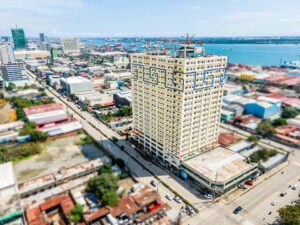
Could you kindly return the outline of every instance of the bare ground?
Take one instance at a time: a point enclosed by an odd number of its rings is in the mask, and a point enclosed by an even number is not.
[[[41,154],[32,157],[18,162],[14,164],[14,168],[18,183],[19,182],[38,177],[51,173],[55,172],[62,167],[70,167],[90,160],[105,154],[93,144],[76,145],[75,143],[79,141],[85,134],[81,134],[79,135],[74,135],[53,140],[41,143],[43,150]]]

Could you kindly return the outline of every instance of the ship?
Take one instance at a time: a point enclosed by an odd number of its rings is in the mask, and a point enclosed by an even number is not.
[[[232,51],[232,48],[222,48],[222,50],[227,51]]]
[[[294,61],[288,62],[284,61],[281,65],[280,63],[280,68],[295,69],[300,69],[300,61]]]

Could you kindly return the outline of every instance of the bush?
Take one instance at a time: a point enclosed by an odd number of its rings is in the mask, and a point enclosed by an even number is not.
[[[275,129],[268,121],[264,120],[262,120],[258,125],[256,129],[257,133],[263,136],[263,137],[267,137],[271,136],[275,133]]]
[[[30,135],[33,141],[42,140],[47,139],[48,135],[47,133],[41,131],[33,130],[34,131],[30,132]]]
[[[259,162],[260,158],[259,154],[256,152],[252,153],[250,156],[250,160],[255,163]]]
[[[270,157],[276,156],[278,153],[279,152],[275,149],[271,149],[270,152]]]
[[[120,180],[125,179],[129,177],[129,173],[128,172],[124,172],[120,174],[119,177]]]
[[[72,210],[71,211],[69,215],[70,220],[76,223],[81,222],[83,219],[83,208],[80,204],[76,204]]]
[[[109,191],[105,193],[102,198],[102,202],[104,205],[108,205],[112,207],[114,207],[118,206],[119,202],[119,198],[118,194],[114,191]]]
[[[253,135],[251,135],[248,137],[248,141],[253,142],[258,142],[260,140],[257,136]]]
[[[279,118],[275,119],[272,123],[273,126],[277,127],[278,126],[287,125],[288,124],[286,119],[284,118]]]

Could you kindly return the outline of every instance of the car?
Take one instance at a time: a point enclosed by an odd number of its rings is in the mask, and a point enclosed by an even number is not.
[[[212,199],[213,196],[210,194],[206,194],[205,193],[204,198],[208,199]]]
[[[165,195],[165,196],[168,200],[172,200],[171,196],[168,194]]]
[[[293,190],[296,190],[298,186],[297,184],[294,184],[292,187]]]
[[[134,146],[132,143],[131,148],[135,149],[135,144]]]
[[[107,145],[108,148],[111,149],[111,145]]]
[[[181,203],[182,199],[181,201],[181,197],[180,199],[179,197],[175,195],[174,198],[174,199],[177,203]]]
[[[239,187],[237,188],[243,189],[247,189],[247,187],[245,185],[241,184],[237,186]]]
[[[280,192],[280,197],[284,197],[287,193],[288,192],[282,192],[281,194]]]
[[[251,186],[253,185],[253,182],[251,181],[246,181],[245,184]]]
[[[294,200],[291,204],[293,206],[295,206],[297,204]]]
[[[194,209],[188,205],[186,205],[186,209],[190,214],[194,214]]]
[[[278,200],[274,200],[271,204],[272,206],[276,206],[274,205],[278,204]]]
[[[156,187],[157,186],[154,180],[151,180],[150,184],[154,187]]]
[[[238,214],[242,209],[241,205],[240,207],[239,205],[233,212],[234,214]]]

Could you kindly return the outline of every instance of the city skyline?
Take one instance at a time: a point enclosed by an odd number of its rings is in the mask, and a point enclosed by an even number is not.
[[[10,36],[10,28],[16,26],[24,28],[27,37],[36,37],[41,33],[45,33],[52,37],[68,37],[72,36],[79,37],[111,37],[162,36],[181,36],[188,33],[203,37],[223,37],[246,36],[295,36],[300,35],[300,30],[298,27],[300,17],[297,13],[297,9],[300,3],[295,0],[288,0],[285,5],[278,1],[264,0],[266,1],[248,0],[233,0],[217,1],[212,3],[201,0],[192,0],[183,2],[179,1],[152,1],[150,2],[133,0],[128,2],[116,1],[110,2],[90,0],[85,1],[81,0],[74,0],[71,5],[67,0],[60,1],[56,0],[52,1],[47,0],[43,1],[29,0],[25,5],[19,0],[5,1],[1,0],[2,4],[0,27],[0,34]],[[14,15],[22,15],[22,17],[17,17]]]

